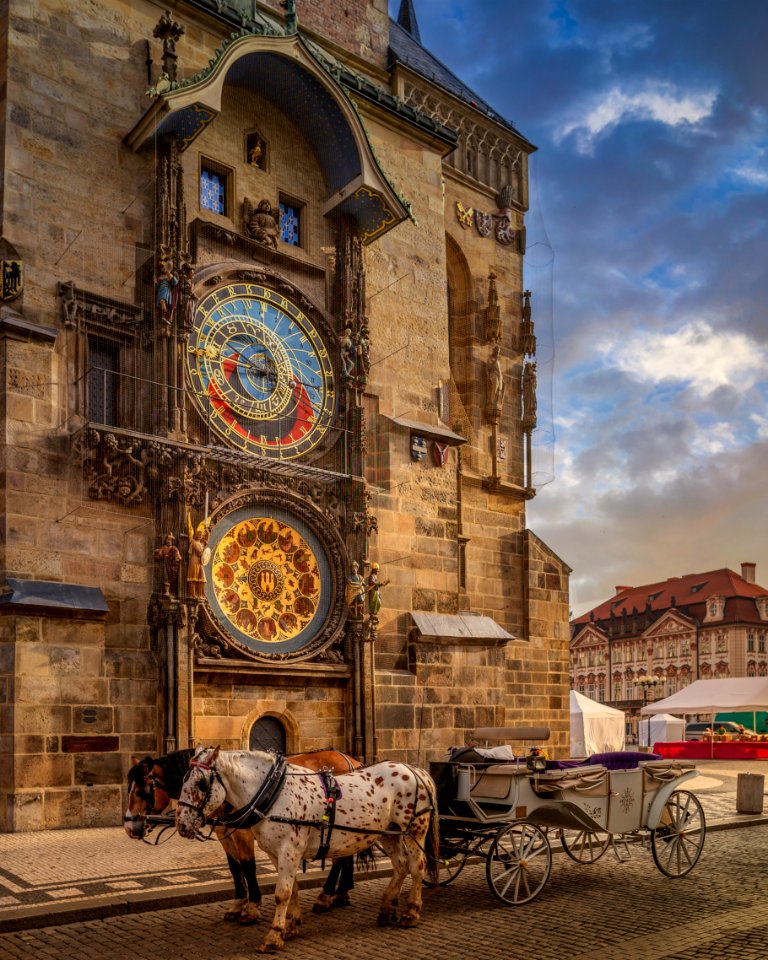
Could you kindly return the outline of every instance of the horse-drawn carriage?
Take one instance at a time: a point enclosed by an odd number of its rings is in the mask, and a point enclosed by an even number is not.
[[[327,771],[313,772],[306,757],[299,765],[269,753],[198,748],[174,794],[166,781],[163,805],[171,794],[179,798],[175,822],[181,836],[198,838],[205,823],[215,824],[224,846],[242,836],[252,866],[254,837],[276,868],[275,917],[260,950],[277,950],[300,930],[297,875],[302,861],[329,858],[337,865],[376,844],[390,856],[393,876],[383,895],[378,923],[412,926],[418,922],[422,906],[421,887],[426,877],[432,885],[451,883],[470,857],[484,857],[489,888],[506,905],[530,903],[542,890],[552,870],[552,830],[567,854],[578,863],[595,863],[610,846],[621,860],[629,856],[631,840],[647,840],[656,866],[669,877],[682,877],[695,866],[704,844],[705,818],[697,797],[678,787],[696,774],[694,765],[641,754],[603,754],[586,761],[548,761],[536,747],[519,759],[489,760],[470,748],[460,748],[448,762],[431,763],[430,775],[414,766],[390,761],[331,777]],[[141,762],[134,768],[125,829],[136,838],[143,836],[148,811],[157,810],[155,795],[160,788],[156,760],[153,773]],[[547,739],[547,728],[488,728],[476,731],[477,738],[510,741]],[[407,875],[413,881],[406,897],[398,909],[399,892]],[[249,899],[241,882],[238,912]],[[231,865],[236,856],[226,848]]]
[[[494,895],[506,905],[520,905],[530,902],[543,890],[552,869],[552,837],[554,833],[568,856],[580,864],[595,863],[610,847],[621,861],[629,858],[634,841],[648,843],[655,865],[667,877],[682,877],[695,866],[703,846],[706,828],[703,810],[696,796],[679,786],[696,775],[694,763],[663,760],[647,754],[607,753],[582,761],[548,761],[535,746],[526,757],[512,760],[489,759],[471,748],[456,749],[448,762],[432,762],[430,771],[437,784],[442,867],[439,883],[444,885],[456,878],[470,857],[484,857],[488,884]],[[549,735],[547,728],[487,728],[476,731],[478,740],[543,742]]]

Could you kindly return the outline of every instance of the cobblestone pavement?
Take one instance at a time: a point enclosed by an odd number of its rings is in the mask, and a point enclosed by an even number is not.
[[[110,828],[0,835],[0,932],[71,921],[157,909],[204,901],[221,900],[231,896],[231,881],[219,843],[192,843],[168,832],[169,841],[153,847],[127,838],[120,827]],[[723,836],[716,828],[750,825],[751,829],[727,830],[725,836],[741,843],[741,835],[766,838],[765,832],[757,833],[755,824],[768,821],[768,816],[736,815],[736,785],[739,772],[762,773],[768,782],[768,762],[737,762],[719,761],[698,763],[698,776],[684,785],[701,799],[710,828],[715,828],[707,842],[705,853]],[[271,891],[272,869],[264,857],[259,860],[259,876],[266,892]],[[213,923],[223,910],[221,905],[205,906],[206,914]],[[535,902],[547,913],[551,880],[544,895]],[[690,880],[665,883],[675,890],[688,890]],[[317,882],[321,872],[311,867],[304,879]],[[580,869],[602,873],[604,864],[613,857],[609,854],[596,867]],[[733,884],[741,887],[738,872],[733,871]],[[768,945],[759,954],[761,960],[768,959]],[[684,954],[685,960],[704,954]],[[532,917],[529,907],[523,915]],[[553,873],[553,877],[561,872],[560,866]],[[369,880],[359,888],[368,888]],[[463,874],[459,884],[464,887]]]
[[[768,954],[768,902],[765,897],[765,851],[768,844],[768,824],[743,829],[714,831],[708,836],[699,864],[685,879],[668,880],[655,869],[649,851],[634,847],[631,862],[619,863],[610,852],[592,866],[576,865],[561,853],[555,855],[551,877],[543,893],[530,905],[514,908],[497,903],[486,884],[484,863],[469,865],[450,887],[426,893],[422,924],[414,930],[382,929],[376,926],[377,905],[386,881],[378,878],[356,886],[353,906],[321,916],[305,913],[302,937],[286,945],[285,959],[322,960],[342,954],[351,960],[386,957],[396,960],[455,960],[458,956],[481,960],[662,960],[764,960]],[[222,921],[220,904],[205,904],[0,935],[1,960],[54,960],[75,955],[80,960],[109,960],[130,955],[131,960],[166,960],[176,952],[188,951],[198,960],[240,960],[255,956],[268,922],[246,929]],[[303,898],[305,911],[312,896],[305,892]]]

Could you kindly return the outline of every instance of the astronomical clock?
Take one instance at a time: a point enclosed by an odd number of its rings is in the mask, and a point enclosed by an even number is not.
[[[193,400],[219,440],[245,451],[277,460],[310,459],[320,451],[336,412],[336,385],[328,344],[317,324],[293,300],[262,283],[236,282],[210,291],[199,301],[187,349],[187,365]]]
[[[316,461],[331,448],[339,412],[335,356],[337,340],[320,311],[291,285],[260,273],[257,280],[236,279],[201,288],[186,345],[186,374],[189,395],[213,447],[229,454],[231,461],[251,470],[250,478],[237,493],[216,503],[209,519],[204,564],[206,579],[202,606],[208,634],[246,658],[264,661],[302,660],[328,650],[340,634],[344,619],[345,549],[336,517],[322,507],[322,469],[302,467]]]

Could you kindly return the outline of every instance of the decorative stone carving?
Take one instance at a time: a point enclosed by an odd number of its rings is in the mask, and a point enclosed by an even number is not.
[[[502,329],[495,272],[491,271],[488,278],[488,304],[486,308],[485,329],[485,340],[497,342],[501,339],[502,333]]]
[[[525,357],[529,356],[533,357],[536,353],[536,338],[534,332],[534,323],[531,317],[531,305],[530,300],[532,293],[527,290],[522,293],[524,299],[522,309],[521,329],[519,343],[519,350]]]
[[[278,208],[276,215],[273,211],[272,203],[264,197],[255,207],[249,198],[245,197],[243,202],[244,232],[246,236],[276,250],[280,233],[279,226],[280,213]]]
[[[162,58],[164,75],[171,81],[175,81],[177,77],[177,62],[176,43],[185,32],[185,28],[172,18],[171,11],[167,9],[153,30],[153,36],[157,39],[161,39],[163,44],[163,53]]]
[[[505,389],[505,384],[499,358],[501,351],[497,343],[492,349],[490,356],[486,364],[486,416],[490,422],[495,423],[500,419]]]
[[[536,362],[525,364],[522,376],[522,423],[524,431],[530,432],[536,427],[537,421],[537,406],[536,389],[537,385],[536,368]]]

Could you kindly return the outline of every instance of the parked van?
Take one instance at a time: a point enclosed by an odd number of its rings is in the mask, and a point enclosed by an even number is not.
[[[704,735],[707,730],[711,730],[717,733],[723,730],[729,739],[736,738],[743,732],[749,735],[754,732],[745,728],[740,729],[740,725],[730,721],[714,722],[714,724],[710,721],[694,722],[686,724],[685,735],[685,741],[699,741],[705,739]]]

